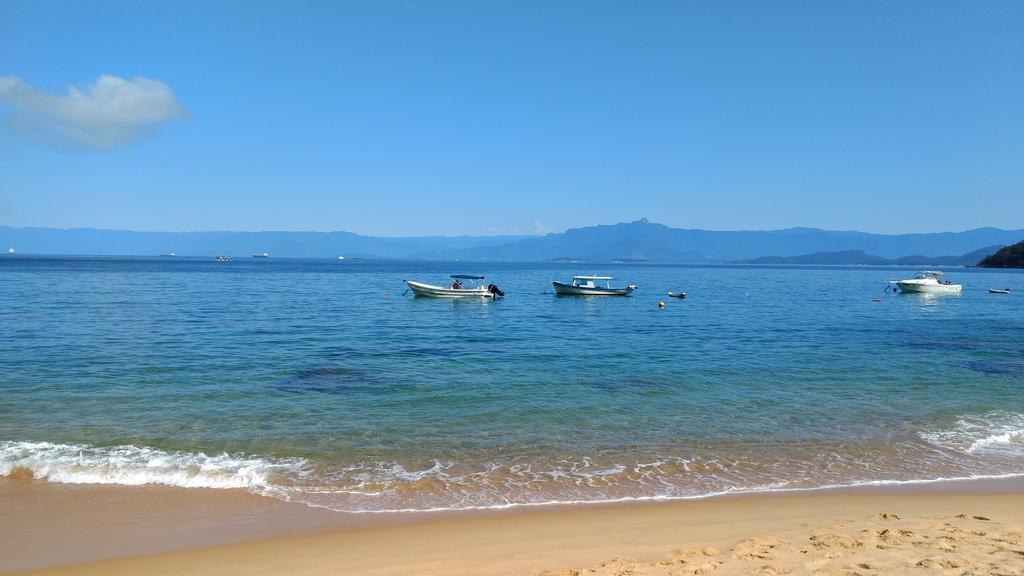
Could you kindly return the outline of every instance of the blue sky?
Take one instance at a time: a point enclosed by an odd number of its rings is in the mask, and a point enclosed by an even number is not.
[[[646,218],[672,226],[714,229],[762,229],[803,226],[899,233],[1024,225],[1024,1],[979,2],[469,2],[63,2],[3,0],[0,4],[0,225],[177,230],[344,230],[377,235],[528,233]]]

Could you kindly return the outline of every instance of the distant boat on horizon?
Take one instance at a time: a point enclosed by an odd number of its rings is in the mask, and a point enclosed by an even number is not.
[[[159,255],[162,257],[176,257],[176,253],[174,252],[170,252],[168,253]]]
[[[252,255],[253,258],[269,258],[269,254],[267,252],[263,252],[261,253]]]
[[[346,258],[343,256],[338,256],[338,260],[343,260]]]
[[[14,248],[10,248],[8,251],[8,254],[11,255],[15,255],[15,250]]]
[[[227,262],[231,260],[230,256],[223,255],[215,256],[215,260],[219,262]]]

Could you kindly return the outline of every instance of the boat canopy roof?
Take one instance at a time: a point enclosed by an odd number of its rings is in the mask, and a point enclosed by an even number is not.
[[[944,275],[944,272],[938,271],[934,271],[924,270],[919,272],[918,271],[918,275],[925,276],[939,276]]]
[[[611,280],[614,278],[606,276],[582,275],[573,276],[573,280]]]
[[[454,274],[449,277],[455,279],[464,279],[481,280],[485,278],[484,276],[472,275],[458,274]]]

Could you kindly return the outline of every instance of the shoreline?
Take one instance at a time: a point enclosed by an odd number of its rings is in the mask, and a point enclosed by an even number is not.
[[[654,561],[683,546],[731,547],[744,537],[788,533],[811,524],[862,520],[872,514],[953,514],[997,515],[1010,522],[1024,522],[1024,477],[1006,479],[953,481],[720,495],[686,500],[554,505],[493,510],[369,514],[336,512],[232,490],[54,484],[32,480],[0,479],[0,503],[11,503],[0,506],[0,531],[8,535],[0,545],[0,572],[31,571],[38,574],[225,573],[233,572],[327,574],[344,565],[346,574],[430,573],[435,574],[528,574],[568,566],[587,566],[628,554],[637,561]],[[289,568],[274,568],[276,558],[288,558]]]

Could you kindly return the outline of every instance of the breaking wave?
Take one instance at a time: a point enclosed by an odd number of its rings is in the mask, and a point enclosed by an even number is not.
[[[947,428],[922,432],[920,435],[922,439],[936,446],[969,454],[982,454],[988,452],[1009,452],[1024,454],[1024,414],[1002,411],[991,411],[986,413],[961,417],[951,426]]]
[[[127,445],[112,447],[99,447],[41,442],[1,441],[0,446],[0,476],[25,475],[58,483],[138,485],[152,484],[188,488],[235,489],[241,488],[260,491],[272,485],[273,477],[286,471],[295,472],[309,464],[301,459],[275,460],[227,454],[209,455],[202,453],[169,452],[152,448]]]
[[[919,433],[921,439],[882,444],[748,444],[707,446],[688,456],[607,454],[599,458],[536,455],[530,460],[524,455],[503,462],[426,459],[395,462],[327,463],[299,458],[275,458],[236,453],[179,452],[132,445],[108,447],[44,442],[0,441],[0,477],[33,478],[59,483],[139,486],[149,484],[186,488],[241,489],[260,495],[344,512],[375,512],[489,509],[542,505],[702,498],[727,493],[794,491],[855,486],[912,484],[963,479],[1024,476],[1020,455],[1024,453],[1024,414],[993,412],[961,418],[951,427]]]

